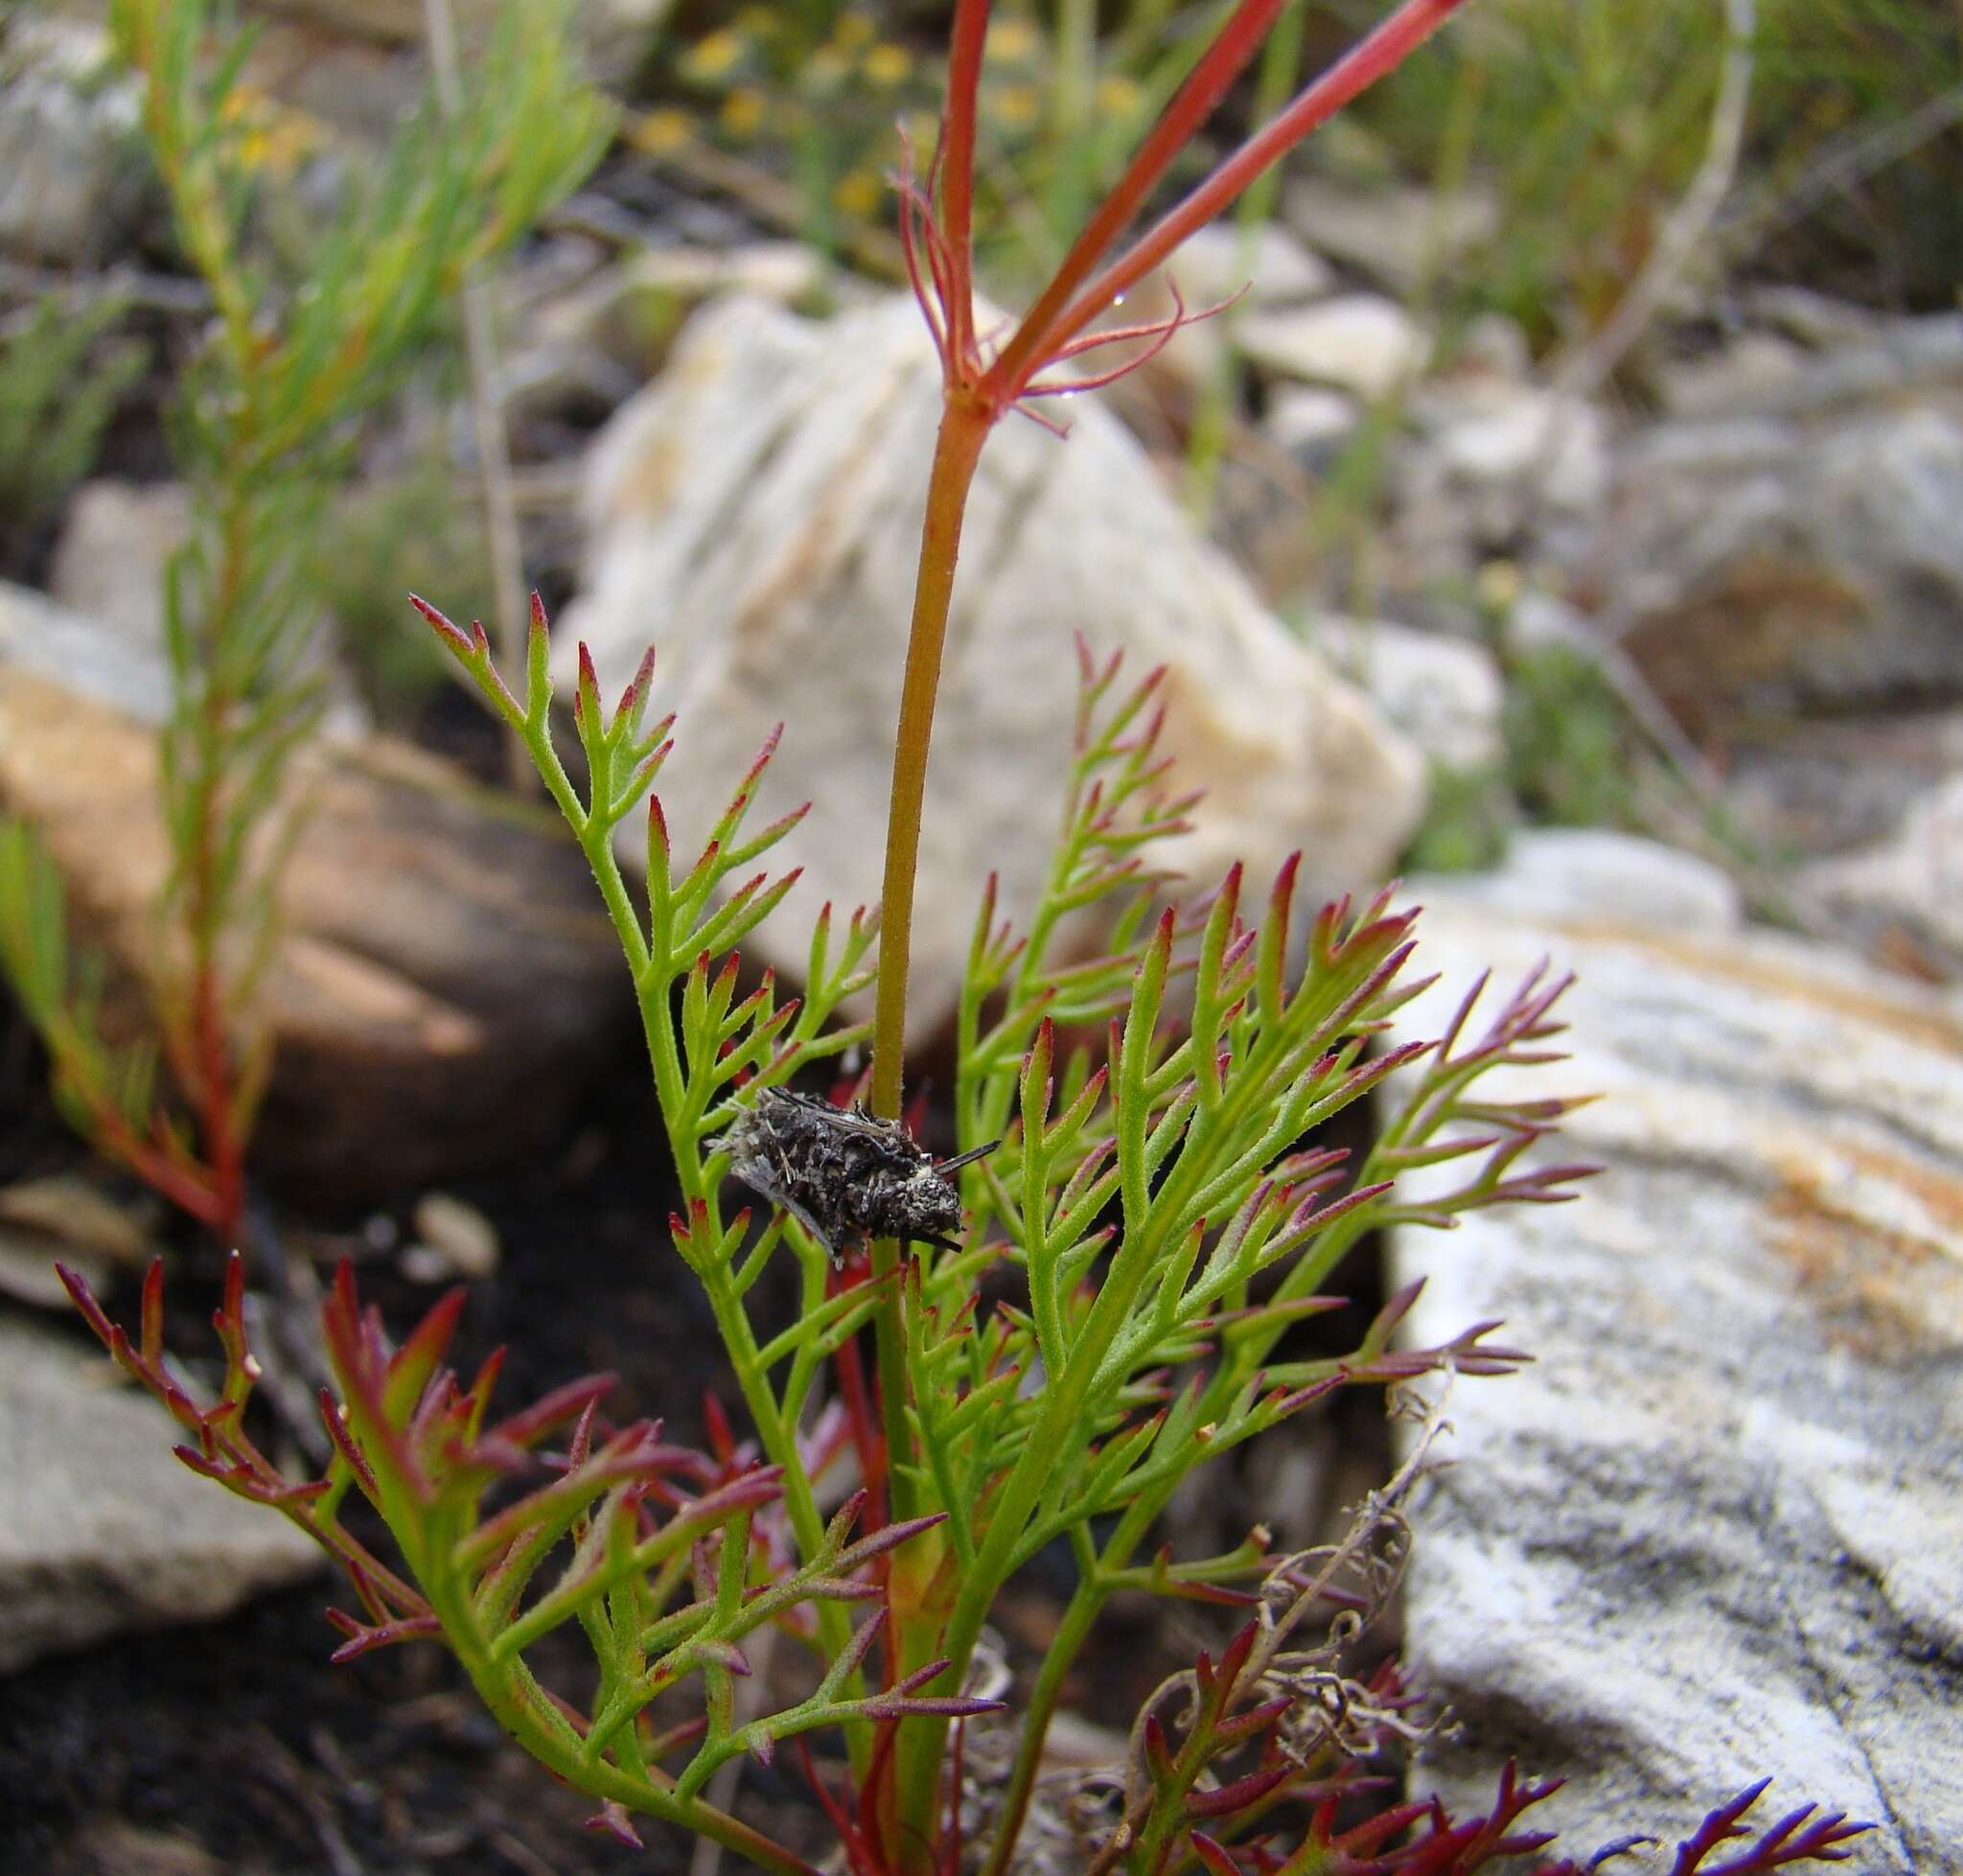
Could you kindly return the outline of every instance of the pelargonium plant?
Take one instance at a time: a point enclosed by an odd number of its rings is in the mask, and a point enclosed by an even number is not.
[[[738,949],[795,884],[764,863],[797,819],[748,824],[767,745],[698,855],[675,852],[654,786],[674,745],[653,707],[653,653],[610,712],[583,652],[572,706],[584,781],[555,753],[546,620],[537,604],[524,672],[500,675],[484,634],[421,609],[470,682],[520,737],[589,863],[634,979],[679,1198],[670,1247],[707,1296],[750,1428],[704,1454],[606,1417],[604,1376],[494,1418],[495,1356],[467,1382],[444,1362],[460,1291],[394,1348],[344,1267],[327,1307],[326,1473],[285,1479],[246,1428],[254,1379],[236,1258],[216,1320],[226,1366],[216,1401],[196,1401],[164,1360],[161,1275],[151,1272],[133,1342],[69,1279],[91,1326],[186,1429],[184,1463],[298,1523],[344,1567],[358,1608],[334,1612],[345,1656],[427,1641],[450,1650],[501,1725],[628,1842],[648,1818],[706,1837],[761,1869],[812,1874],[819,1867],[727,1805],[724,1767],[797,1751],[838,1840],[827,1867],[878,1876],[1084,1872],[1455,1876],[1513,1860],[1580,1876],[1519,1819],[1553,1789],[1509,1776],[1479,1818],[1384,1797],[1365,1772],[1374,1754],[1424,1724],[1394,1667],[1355,1679],[1345,1647],[1394,1587],[1408,1538],[1400,1514],[1428,1440],[1334,1546],[1283,1552],[1264,1528],[1222,1555],[1180,1555],[1160,1524],[1184,1481],[1344,1387],[1504,1375],[1527,1357],[1480,1322],[1437,1348],[1397,1341],[1414,1292],[1394,1295],[1347,1355],[1303,1355],[1289,1331],[1336,1306],[1324,1287],[1348,1252],[1393,1224],[1449,1225],[1473,1207],[1565,1200],[1587,1169],[1530,1158],[1568,1103],[1488,1096],[1490,1070],[1547,1060],[1562,982],[1536,974],[1480,1019],[1478,985],[1435,1041],[1383,1044],[1393,1015],[1415,996],[1413,917],[1381,895],[1297,913],[1293,861],[1256,905],[1237,869],[1199,898],[1171,903],[1153,851],[1193,811],[1160,755],[1160,680],[1080,647],[1076,757],[1046,889],[1019,929],[982,887],[958,1009],[951,1159],[932,1162],[901,1124],[909,924],[936,674],[969,478],[993,423],[1037,399],[1101,381],[1072,362],[1104,344],[1148,352],[1184,319],[1116,331],[1096,323],[1117,298],[1327,114],[1415,48],[1459,0],[1411,0],[1114,261],[1105,257],[1262,41],[1283,0],[1242,0],[1028,315],[997,341],[976,329],[969,229],[976,98],[988,0],[957,0],[943,131],[928,177],[904,183],[905,235],[946,382],[898,730],[883,916],[818,915],[799,997],[742,976]],[[1236,1610],[1238,1629],[1147,1701],[1123,1761],[1100,1774],[1051,1772],[1044,1746],[1069,1677],[1114,1596],[1130,1591]],[[1732,1876],[1838,1857],[1858,1827],[1808,1808],[1726,1857],[1756,1791],[1717,1812],[1678,1855],[1675,1876]],[[1007,1586],[1042,1553],[1069,1559],[1075,1586],[1020,1697],[988,1625]],[[870,1042],[869,1107],[838,1118],[781,1095],[797,1078],[839,1084],[845,1053]],[[539,1678],[538,1644],[577,1626],[598,1672],[585,1702]],[[1389,1112],[1359,1159],[1323,1142],[1324,1123],[1375,1090]],[[788,1327],[767,1328],[752,1299],[776,1262],[795,1272],[801,1307]],[[614,835],[645,824],[645,901],[623,874]],[[767,1630],[797,1651],[777,1655],[768,1699],[751,1670]],[[1092,957],[1063,941],[1089,915],[1105,935]],[[1457,1169],[1411,1199],[1398,1181],[1418,1169]],[[871,1023],[840,1019],[871,987]]]

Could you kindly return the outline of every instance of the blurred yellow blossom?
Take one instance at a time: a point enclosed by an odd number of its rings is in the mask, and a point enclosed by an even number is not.
[[[800,75],[803,89],[822,93],[834,90],[843,83],[849,74],[850,64],[848,54],[837,46],[828,44],[817,49],[803,63]]]
[[[1033,25],[1027,20],[1002,17],[991,21],[987,30],[985,51],[988,58],[1005,62],[1020,62],[1032,57],[1040,45],[1040,38]]]
[[[901,121],[905,135],[911,145],[914,162],[925,164],[932,157],[939,135],[940,122],[936,114],[924,108],[905,113]]]
[[[1000,127],[1011,130],[1027,129],[1036,124],[1040,117],[1042,105],[1041,95],[1035,86],[1028,84],[1012,84],[999,87],[983,95],[984,114]]]
[[[867,14],[861,12],[847,12],[839,19],[833,31],[832,43],[847,50],[855,50],[868,44],[877,36],[874,22]]]
[[[689,115],[679,109],[668,107],[648,111],[631,119],[627,127],[628,140],[638,150],[654,155],[670,154],[686,146],[693,136]]]
[[[1136,114],[1143,101],[1143,94],[1139,85],[1131,78],[1113,73],[1101,79],[1097,88],[1097,100],[1099,110],[1112,116],[1128,117]]]
[[[742,86],[732,90],[726,96],[718,112],[719,123],[727,133],[738,138],[748,138],[755,135],[762,127],[768,114],[768,102],[761,91],[752,86]]]
[[[1476,581],[1477,595],[1482,605],[1491,611],[1502,612],[1511,608],[1519,595],[1522,584],[1520,570],[1517,565],[1510,560],[1495,559],[1485,562],[1479,568]]]
[[[866,81],[882,88],[891,88],[902,82],[910,73],[912,61],[904,48],[889,42],[882,42],[871,47],[866,54],[862,68]]]
[[[695,43],[681,58],[678,68],[681,77],[689,82],[711,84],[727,78],[743,58],[749,48],[747,37],[733,29],[726,28],[710,34]]]
[[[327,133],[319,121],[304,111],[284,105],[256,87],[240,83],[223,100],[222,115],[231,129],[236,159],[246,170],[264,171],[284,178],[326,143]]]
[[[866,169],[854,169],[841,177],[833,189],[833,201],[840,213],[850,220],[866,220],[877,213],[883,202],[885,191],[884,183],[876,172]]]

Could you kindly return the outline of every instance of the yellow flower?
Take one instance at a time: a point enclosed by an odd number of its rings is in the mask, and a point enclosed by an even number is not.
[[[871,42],[876,37],[876,28],[871,18],[864,12],[848,12],[841,16],[834,30],[832,43],[847,50],[855,50]]]
[[[289,174],[326,141],[320,122],[302,110],[286,107],[262,90],[242,83],[224,98],[220,115],[232,129],[232,153],[241,166],[249,171],[266,171],[282,177]]]
[[[1109,115],[1128,118],[1136,113],[1142,102],[1142,92],[1137,83],[1126,76],[1113,74],[1100,79],[1097,90],[1097,100],[1099,110]]]
[[[822,94],[834,90],[843,83],[849,72],[848,55],[834,45],[820,46],[804,63],[800,76],[802,89]]]
[[[1003,17],[991,21],[986,34],[985,52],[989,58],[1006,62],[1019,62],[1032,57],[1040,45],[1040,38],[1033,25],[1027,20]]]
[[[908,76],[911,69],[911,59],[904,48],[892,43],[881,43],[871,47],[866,55],[862,69],[866,80],[875,86],[889,89],[901,83]]]
[[[723,128],[732,136],[746,139],[754,135],[761,128],[767,114],[767,102],[762,92],[753,87],[746,86],[733,89],[724,100],[718,114]]]
[[[680,73],[687,81],[695,83],[714,83],[727,77],[743,58],[748,49],[745,37],[732,29],[726,28],[708,35],[695,44],[680,61]]]
[[[840,213],[850,220],[863,221],[871,218],[880,208],[884,196],[884,186],[879,175],[871,170],[854,169],[840,178],[833,190],[833,201]]]
[[[1518,596],[1522,583],[1519,567],[1513,562],[1501,558],[1483,563],[1478,571],[1476,585],[1479,600],[1488,608],[1496,611],[1508,609]]]
[[[987,116],[1000,127],[1010,130],[1028,129],[1038,121],[1041,111],[1041,97],[1036,87],[1028,83],[1001,86],[984,96],[984,109]]]
[[[269,171],[279,176],[289,176],[318,149],[322,140],[317,124],[300,112],[283,111],[261,127],[256,135],[258,160]]]
[[[670,107],[648,111],[631,119],[627,130],[628,140],[637,149],[648,154],[660,155],[670,154],[685,147],[692,138],[691,123],[687,114],[680,109]]]

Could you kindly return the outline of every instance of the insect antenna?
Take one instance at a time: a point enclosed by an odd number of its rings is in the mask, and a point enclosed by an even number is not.
[[[976,1147],[951,1158],[935,1162],[935,1171],[943,1175],[960,1169],[984,1157],[996,1149],[1003,1143],[998,1140]]]

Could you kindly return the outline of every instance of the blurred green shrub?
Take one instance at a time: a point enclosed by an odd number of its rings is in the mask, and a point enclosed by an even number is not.
[[[1400,872],[1454,872],[1482,870],[1497,865],[1505,853],[1508,837],[1519,815],[1505,772],[1495,769],[1469,770],[1458,768],[1433,758],[1428,768],[1426,814],[1399,860]]]
[[[404,633],[401,624],[406,591],[443,591],[467,616],[490,618],[496,611],[482,507],[473,498],[470,483],[438,449],[418,454],[402,472],[362,482],[339,494],[323,515],[302,577],[339,626],[342,645],[365,702],[381,721],[405,720],[436,690],[453,682],[439,645],[426,634]]]
[[[802,236],[828,249],[843,248],[848,227],[889,227],[894,206],[886,177],[903,161],[903,140],[923,167],[935,149],[947,8],[805,0],[796,6],[750,6],[726,18],[709,9],[680,14],[658,65],[670,73],[670,86],[640,127],[637,141],[658,160],[695,139],[750,158],[763,170],[792,178],[803,207]],[[1141,0],[1114,14],[1084,0],[998,5],[991,22],[979,109],[976,184],[983,267],[1007,289],[1051,268],[1093,200],[1114,180],[1143,127],[1171,93],[1230,0],[1215,0],[1176,19],[1170,0]]]
[[[563,0],[510,0],[458,112],[428,98],[317,240],[303,270],[267,252],[258,210],[264,191],[297,151],[280,116],[240,80],[246,48],[220,0],[112,0],[108,21],[118,56],[141,82],[143,141],[170,204],[175,243],[209,293],[213,315],[178,388],[171,442],[191,497],[191,531],[165,572],[163,602],[170,706],[159,735],[157,794],[171,862],[159,899],[152,1038],[121,1052],[97,1033],[86,976],[71,969],[60,886],[26,828],[10,831],[0,860],[0,961],[48,1047],[62,1105],[98,1146],[230,1242],[239,1242],[246,1216],[245,1152],[269,1069],[272,1035],[262,997],[279,937],[279,881],[303,808],[290,775],[323,710],[323,682],[307,656],[321,604],[310,575],[320,520],[344,481],[363,424],[446,330],[446,314],[473,269],[507,250],[588,173],[612,135],[612,114],[574,70]]]
[[[0,529],[11,533],[43,520],[94,467],[107,427],[126,393],[146,369],[150,350],[140,339],[115,336],[128,307],[126,300],[111,293],[78,303],[70,294],[51,292],[0,327]]]
[[[1457,259],[1443,290],[1447,312],[1504,311],[1540,346],[1606,318],[1703,156],[1726,29],[1722,0],[1490,0],[1411,69],[1408,81],[1374,95],[1358,113],[1397,173],[1427,180],[1452,171],[1451,139],[1467,139],[1473,176],[1492,188],[1498,211],[1494,232]],[[1752,223],[1767,228],[1828,155],[1897,123],[1936,94],[1963,83],[1963,18],[1942,0],[1758,0],[1752,88],[1739,195],[1762,203],[1736,230],[1734,251],[1758,245]],[[1924,299],[1946,297],[1963,267],[1963,228],[1953,209],[1963,179],[1963,133],[1953,124],[1846,191],[1831,191],[1752,258],[1774,270],[1829,270],[1850,287]],[[1344,32],[1375,14],[1370,0],[1323,0]]]
[[[1642,828],[1650,826],[1653,802],[1644,800],[1644,763],[1634,725],[1597,660],[1579,648],[1557,643],[1513,654],[1506,660],[1501,758],[1495,767],[1468,770],[1432,760],[1425,816],[1399,861],[1405,871],[1477,871],[1499,864],[1513,830],[1522,823]]]
[[[1626,826],[1638,824],[1634,736],[1627,712],[1597,660],[1579,649],[1557,643],[1528,651],[1509,660],[1502,722],[1509,785],[1529,817],[1536,822],[1579,825]]]

